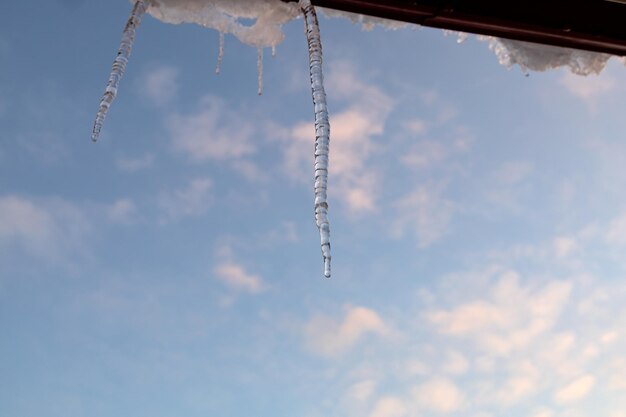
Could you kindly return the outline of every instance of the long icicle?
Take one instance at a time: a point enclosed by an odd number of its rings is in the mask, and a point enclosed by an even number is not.
[[[257,49],[257,62],[258,84],[258,96],[262,95],[263,91],[263,50],[260,46]]]
[[[135,36],[135,32],[140,23],[151,0],[137,0],[134,5],[133,9],[124,29],[120,46],[116,57],[114,61],[108,83],[100,103],[93,128],[92,137],[93,142],[97,141],[109,108],[116,96],[120,81],[124,73],[132,48]]]
[[[316,134],[315,147],[315,220],[320,233],[321,249],[324,261],[324,275],[329,279],[331,274],[331,262],[330,229],[328,218],[327,185],[330,135],[330,129],[325,92],[323,83],[322,62],[322,49],[317,15],[315,9],[308,0],[300,0],[299,4],[304,15],[305,29],[309,51],[309,62],[311,85],[315,116],[315,130]]]
[[[224,32],[219,31],[219,47],[218,54],[217,63],[215,71],[216,74],[220,74],[221,70],[221,68],[224,52],[224,45],[225,41],[224,36],[225,38]]]

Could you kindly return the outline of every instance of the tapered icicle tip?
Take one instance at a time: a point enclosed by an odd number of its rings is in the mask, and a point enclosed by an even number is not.
[[[93,142],[97,141],[99,136],[108,111],[117,94],[120,81],[124,74],[127,63],[130,56],[135,37],[135,32],[152,0],[137,0],[134,5],[130,16],[123,31],[121,42],[115,59],[112,68],[105,92],[101,100],[94,124],[91,138]]]
[[[326,278],[330,278],[331,276],[331,259],[330,257],[324,259],[324,275]]]

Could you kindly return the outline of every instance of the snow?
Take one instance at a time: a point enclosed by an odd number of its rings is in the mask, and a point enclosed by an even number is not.
[[[272,47],[282,42],[285,35],[281,28],[283,24],[300,16],[301,12],[297,3],[286,3],[279,0],[153,0],[147,13],[164,22],[176,24],[185,23],[194,23],[205,27],[214,29],[222,33],[233,35],[243,43],[258,48]],[[255,22],[249,25],[241,19],[251,19]],[[135,0],[130,0],[132,4]]]
[[[490,47],[496,54],[501,64],[509,68],[517,64],[524,72],[531,71],[544,71],[561,67],[566,67],[572,72],[579,75],[599,74],[604,68],[612,55],[607,54],[539,44],[486,36],[477,36],[478,39],[488,42]]]
[[[281,27],[284,23],[301,16],[300,8],[296,2],[286,3],[280,0],[152,0],[154,4],[147,10],[152,16],[167,23],[194,23],[236,36],[243,43],[259,48],[274,47],[283,41],[284,37]],[[611,55],[531,43],[486,36],[476,36],[479,40],[487,42],[489,46],[496,54],[501,64],[509,68],[518,64],[523,71],[543,71],[560,67],[566,67],[575,74],[584,75],[602,72]],[[327,9],[320,9],[326,17],[345,18],[362,26],[364,30],[370,30],[377,26],[392,30],[414,25],[401,22]],[[255,22],[248,26],[241,19],[251,19]],[[468,36],[461,33],[462,38]]]

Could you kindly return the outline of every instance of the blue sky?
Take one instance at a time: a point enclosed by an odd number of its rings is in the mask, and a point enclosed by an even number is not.
[[[132,58],[98,144],[90,143],[91,126],[130,7],[127,1],[96,2],[57,0],[36,5],[10,1],[0,14],[0,381],[0,415],[9,417],[50,416],[323,416],[372,417],[471,416],[543,417],[626,416],[626,312],[625,308],[626,176],[623,105],[626,69],[616,60],[600,76],[578,77],[563,71],[525,74],[501,67],[487,45],[471,39],[462,44],[434,29],[364,32],[344,19],[320,19],[331,124],[330,216],[333,247],[333,278],[323,279],[318,233],[313,219],[313,115],[302,21],[289,22],[275,58],[265,53],[264,95],[256,95],[256,51],[227,36],[222,72],[215,76],[218,33],[190,25],[167,25],[147,16],[138,32]]]

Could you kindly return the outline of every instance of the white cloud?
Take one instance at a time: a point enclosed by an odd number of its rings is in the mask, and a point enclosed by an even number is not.
[[[437,164],[441,163],[448,155],[448,149],[440,142],[432,140],[423,140],[414,145],[410,152],[402,157],[402,161],[404,164],[413,168],[422,169],[430,168]]]
[[[133,201],[129,199],[119,199],[106,209],[107,213],[110,220],[115,223],[125,223],[127,224],[132,222],[133,218],[136,214],[137,209]]]
[[[146,71],[139,79],[139,84],[137,88],[140,94],[155,105],[162,106],[166,104],[175,98],[178,92],[178,82],[177,80],[179,71],[176,68],[167,66],[160,66]]]
[[[338,322],[327,316],[322,315],[314,316],[305,327],[305,334],[307,346],[313,351],[321,355],[328,356],[336,356],[346,352],[364,337],[369,334],[384,335],[390,331],[387,326],[378,314],[373,310],[363,307],[349,307],[342,322]]]
[[[464,374],[468,371],[469,367],[469,363],[467,359],[464,355],[457,351],[449,350],[446,355],[445,361],[442,367],[442,371],[447,374],[456,375],[460,375]]]
[[[199,178],[191,180],[187,186],[176,190],[162,192],[159,197],[158,204],[163,214],[162,221],[174,221],[189,216],[199,216],[205,213],[208,209],[212,201],[211,191],[212,187],[212,181],[208,178]]]
[[[348,398],[354,401],[361,402],[365,402],[371,398],[374,393],[377,384],[375,380],[371,379],[366,379],[353,384],[349,389],[347,393]]]
[[[519,183],[525,180],[533,171],[533,165],[526,161],[511,161],[503,164],[495,171],[493,175],[496,182],[503,185],[511,185]]]
[[[473,340],[482,348],[491,354],[500,355],[507,355],[516,350],[525,348],[535,339],[553,327],[568,299],[571,289],[571,282],[551,282],[536,291],[529,291],[520,287],[518,274],[510,271],[502,274],[492,290],[490,299],[467,302],[448,310],[436,310],[428,313],[427,318],[435,325],[439,332],[460,337],[468,337]]]
[[[611,221],[606,232],[606,240],[609,244],[622,246],[626,244],[626,213]]]
[[[431,245],[438,241],[448,232],[453,211],[453,204],[441,196],[441,187],[437,187],[429,185],[420,185],[410,193],[399,200],[395,202],[397,214],[392,225],[392,232],[395,237],[401,237],[405,235],[406,231],[411,231],[416,235],[419,247],[423,248]]]
[[[541,407],[533,411],[533,413],[528,417],[552,417],[554,416],[554,412],[550,409],[545,407]]]
[[[413,389],[413,395],[418,407],[429,412],[444,413],[450,413],[461,410],[465,402],[465,395],[457,385],[451,380],[439,377],[435,377]]]
[[[555,402],[559,404],[566,404],[575,402],[587,396],[591,391],[595,384],[595,376],[588,374],[586,374],[575,379],[565,386],[555,392],[554,397]]]
[[[140,171],[149,167],[153,164],[154,160],[154,155],[151,153],[146,153],[140,157],[132,158],[124,157],[120,157],[116,159],[116,164],[119,169],[123,171],[132,172]]]
[[[424,121],[420,119],[413,119],[406,121],[404,125],[406,129],[410,134],[415,135],[419,135],[424,134],[427,130],[427,123]]]
[[[554,249],[557,257],[561,258],[566,257],[576,250],[578,244],[575,238],[563,236],[560,236],[554,239]]]
[[[378,400],[375,405],[372,411],[369,415],[369,417],[402,417],[407,415],[407,408],[404,403],[400,398],[390,396],[386,396]]]
[[[378,151],[374,138],[384,132],[387,118],[393,107],[393,100],[378,87],[363,82],[357,77],[355,69],[345,63],[332,64],[327,79],[327,88],[333,91],[335,99],[346,102],[346,107],[341,110],[335,110],[330,113],[331,134],[330,177],[332,186],[329,191],[331,198],[338,198],[353,213],[365,213],[374,211],[379,198],[378,191],[381,176],[372,165],[370,161]],[[306,168],[312,165],[311,147],[315,138],[314,126],[309,121],[296,124],[283,139],[287,142],[283,147],[284,157],[284,169],[301,180],[309,181],[311,173]]]
[[[568,92],[577,97],[587,102],[592,101],[609,92],[615,88],[615,81],[606,71],[598,75],[593,74],[586,76],[578,76],[569,72],[565,73],[560,80],[561,85],[563,85]]]
[[[254,132],[253,127],[248,116],[229,108],[225,102],[215,97],[207,96],[202,99],[199,110],[195,113],[187,115],[176,114],[169,119],[168,126],[175,149],[184,152],[193,160],[202,161],[211,159],[218,160],[229,160],[236,159],[253,154],[257,150],[252,141]]]
[[[264,288],[263,280],[259,276],[251,274],[241,265],[233,262],[225,262],[218,265],[214,268],[214,273],[217,279],[221,281],[232,289],[246,292],[254,294],[261,292]]]
[[[79,207],[60,199],[34,199],[13,195],[0,196],[0,246],[17,246],[38,257],[52,261],[58,261],[64,259],[72,252],[76,254],[84,251],[84,238],[92,228],[84,213]]]

